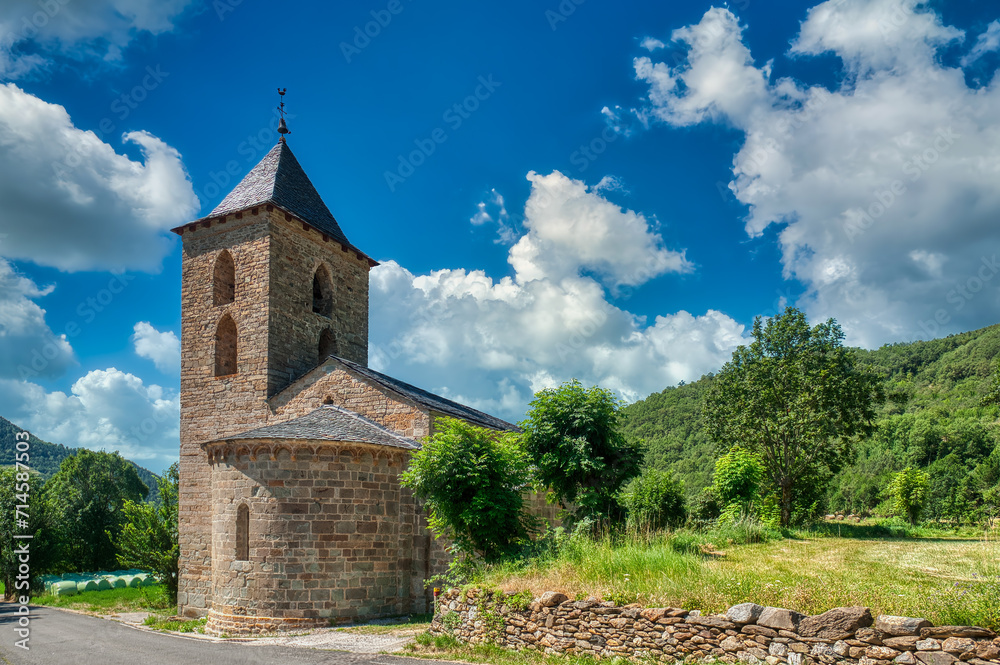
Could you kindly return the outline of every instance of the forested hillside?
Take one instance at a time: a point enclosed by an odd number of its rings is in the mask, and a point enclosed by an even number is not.
[[[861,512],[874,511],[884,499],[883,492],[892,474],[908,466],[920,467],[930,475],[929,503],[925,515],[931,518],[962,518],[981,513],[988,498],[995,504],[1000,498],[1000,407],[979,405],[981,398],[988,393],[1000,353],[1000,325],[931,341],[893,344],[871,351],[856,349],[858,360],[884,377],[889,398],[879,414],[877,434],[859,442],[856,462],[831,479],[827,495],[828,509]],[[683,480],[691,497],[710,483],[716,451],[702,430],[701,404],[713,378],[710,374],[696,382],[664,390],[624,409],[626,433],[647,441],[647,464],[660,468],[673,468]]]
[[[31,435],[30,462],[30,468],[38,472],[42,478],[46,480],[56,473],[64,459],[76,453],[79,449],[69,448],[61,444],[49,443]],[[15,437],[22,429],[4,418],[0,417],[0,466],[10,466],[14,464],[15,458]],[[158,501],[158,489],[156,481],[157,476],[147,469],[140,466],[135,465],[140,478],[150,490],[147,500],[154,502]]]

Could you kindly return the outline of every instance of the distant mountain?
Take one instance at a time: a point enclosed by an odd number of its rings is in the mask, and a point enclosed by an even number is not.
[[[1000,408],[979,406],[981,398],[988,392],[1000,351],[1000,325],[934,340],[892,344],[873,350],[855,349],[857,360],[883,377],[889,398],[879,414],[877,434],[859,442],[856,462],[831,479],[827,496],[828,508],[858,512],[874,510],[883,499],[882,493],[892,474],[908,466],[919,467],[931,475],[927,517],[950,518],[972,515],[983,507],[984,497],[1000,495]],[[702,429],[701,408],[714,376],[707,375],[695,382],[666,389],[624,408],[623,418],[626,435],[647,441],[647,465],[674,469],[683,480],[690,496],[710,484],[717,452]]]
[[[76,453],[79,449],[67,447],[61,444],[49,443],[31,435],[29,440],[31,444],[30,453],[30,468],[36,471],[46,480],[56,473],[64,459]],[[10,466],[14,464],[16,435],[24,430],[0,416],[0,466]],[[135,467],[140,478],[150,490],[147,496],[147,501],[158,502],[159,496],[156,480],[157,475],[148,470],[131,462]]]

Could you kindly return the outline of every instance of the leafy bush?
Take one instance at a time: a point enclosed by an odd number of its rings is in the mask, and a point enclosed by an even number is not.
[[[588,516],[600,521],[616,521],[620,516],[616,496],[624,484],[639,473],[642,454],[640,443],[625,438],[620,429],[619,414],[622,404],[613,392],[596,386],[588,389],[575,380],[557,388],[539,391],[530,405],[526,420],[520,423],[524,430],[524,444],[536,469],[539,484],[550,489],[553,497],[565,508],[575,505],[569,518],[573,521]]]
[[[632,480],[621,493],[619,500],[626,512],[628,528],[634,531],[651,531],[682,525],[687,517],[683,485],[672,472],[647,469],[638,477]]]
[[[757,456],[739,447],[734,447],[716,461],[713,482],[713,489],[721,504],[727,507],[734,504],[745,508],[757,499],[764,477],[764,469]]]
[[[715,520],[721,515],[722,507],[720,500],[713,487],[709,486],[704,488],[697,496],[690,511],[689,515],[692,520],[703,523]]]
[[[426,501],[430,526],[437,536],[447,536],[453,540],[459,552],[479,555],[486,561],[495,561],[518,553],[535,527],[535,520],[524,511],[522,494],[530,478],[528,459],[515,434],[503,434],[451,418],[441,418],[436,421],[437,431],[411,459],[409,467],[402,476],[402,483],[413,490],[417,497]]]
[[[891,500],[894,510],[908,519],[911,524],[916,524],[925,504],[930,476],[916,468],[908,467],[895,475],[886,491]]]

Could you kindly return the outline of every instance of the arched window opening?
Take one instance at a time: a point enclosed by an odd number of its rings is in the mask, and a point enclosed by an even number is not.
[[[333,304],[332,281],[328,270],[325,265],[321,264],[314,274],[313,285],[313,312],[329,318],[333,311]]]
[[[215,376],[225,376],[237,373],[237,330],[235,322],[228,313],[219,321],[215,337]]]
[[[325,405],[332,405],[334,404],[334,400],[332,396],[328,395],[326,396],[325,396],[322,403]]]
[[[236,527],[236,547],[235,560],[245,561],[249,560],[249,507],[245,504],[240,504],[237,510]]]
[[[329,356],[338,354],[336,338],[333,332],[328,328],[321,333],[318,346],[318,352],[319,362],[321,363]]]
[[[232,256],[227,250],[223,250],[215,262],[214,275],[213,302],[215,306],[222,306],[233,302],[235,298],[235,265]]]

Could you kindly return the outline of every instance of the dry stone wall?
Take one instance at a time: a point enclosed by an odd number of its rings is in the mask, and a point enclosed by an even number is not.
[[[533,649],[547,653],[586,654],[602,657],[650,658],[667,661],[717,660],[725,663],[808,665],[955,665],[961,661],[976,665],[1000,665],[1000,640],[993,631],[971,626],[935,626],[921,618],[886,616],[873,617],[868,607],[836,608],[817,616],[806,616],[791,610],[746,603],[730,608],[725,614],[709,616],[677,608],[643,608],[637,605],[619,606],[593,598],[573,602],[562,593],[548,592],[524,606],[517,596],[488,591],[450,589],[439,597],[432,626],[433,634],[450,634],[467,643],[493,642],[512,649]]]

